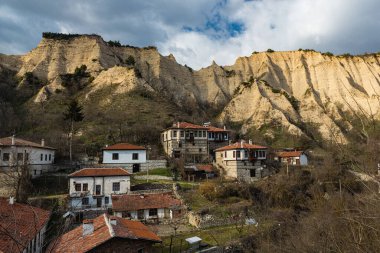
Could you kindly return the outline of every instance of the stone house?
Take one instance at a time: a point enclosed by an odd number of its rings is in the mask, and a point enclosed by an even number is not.
[[[27,204],[22,204],[14,202],[13,198],[9,199],[4,198],[0,198],[0,220],[1,224],[0,235],[0,252],[6,252],[39,253],[43,252],[45,238],[45,234],[50,216],[50,212],[37,207],[33,207]]]
[[[62,253],[73,252],[77,253],[94,252],[110,253],[117,252],[140,253],[148,253],[153,251],[152,246],[156,243],[161,243],[161,239],[146,226],[138,221],[133,221],[104,214],[92,220],[85,220],[82,225],[62,235],[52,242],[47,249],[47,252],[56,253]]]
[[[207,123],[203,125],[198,125],[186,122],[177,122],[170,127],[164,130],[161,134],[161,142],[167,156],[175,158],[185,158],[186,162],[198,163],[210,160],[210,154],[213,155],[213,150],[218,147],[228,144],[229,138],[229,131],[225,129],[214,127]]]
[[[157,223],[166,220],[170,220],[179,217],[183,214],[182,205],[181,201],[173,196],[172,193],[147,193],[145,194],[132,194],[116,195],[112,195],[113,208],[112,209],[115,216],[136,220],[147,221],[151,221]]]
[[[221,171],[221,175],[228,179],[237,179],[241,181],[251,182],[259,179],[269,174],[265,164],[267,159],[267,155],[268,149],[267,147],[241,141],[215,150],[216,154],[216,165]]]

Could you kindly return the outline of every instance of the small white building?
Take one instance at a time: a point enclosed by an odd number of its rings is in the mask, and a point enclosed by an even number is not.
[[[50,147],[45,145],[45,142],[42,138],[41,143],[37,143],[17,138],[16,139],[14,135],[9,137],[1,138],[0,141],[0,168],[9,168],[15,166],[25,165],[29,166],[30,172],[33,177],[35,177],[49,170],[54,162],[55,154],[55,148]]]
[[[216,156],[216,166],[220,169],[223,176],[228,179],[237,179],[242,181],[251,182],[266,176],[268,172],[265,168],[265,162],[267,159],[267,147],[241,141],[215,150]]]
[[[143,221],[141,220],[148,221],[159,222],[166,219],[168,220],[179,217],[183,215],[182,208],[182,204],[180,200],[174,197],[172,193],[149,193],[145,194],[132,194],[116,195],[112,195],[113,207],[114,215],[119,217]]]
[[[112,203],[111,194],[125,194],[130,192],[130,173],[126,170],[122,168],[84,168],[69,175],[69,195],[70,199],[69,203],[69,207],[72,211],[105,210],[112,207]]]
[[[275,160],[277,160],[283,163],[290,165],[307,166],[308,164],[308,158],[304,152],[302,151],[279,151],[281,152],[276,152],[275,156]]]
[[[145,147],[135,145],[127,143],[119,143],[114,145],[103,148],[103,164],[106,166],[117,166],[122,167],[133,173],[141,171],[141,167],[146,164],[147,160],[146,149]]]

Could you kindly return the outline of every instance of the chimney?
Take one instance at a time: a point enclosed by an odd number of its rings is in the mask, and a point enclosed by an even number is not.
[[[226,126],[224,124],[223,129],[226,130]]]
[[[11,140],[11,145],[15,145],[15,135],[12,135]]]
[[[94,231],[94,227],[93,220],[84,220],[83,223],[83,236],[89,235],[93,233]]]
[[[249,144],[252,145],[252,141],[253,140],[249,139]]]
[[[243,148],[244,140],[241,140],[240,144],[241,148]]]
[[[180,122],[177,122],[177,128],[180,128]]]
[[[12,205],[14,204],[14,197],[10,197],[9,200],[9,204]]]
[[[110,218],[110,224],[113,225],[117,225],[117,221],[116,218],[112,217],[114,218]]]
[[[41,139],[41,146],[44,147],[45,145],[45,140],[43,139]]]

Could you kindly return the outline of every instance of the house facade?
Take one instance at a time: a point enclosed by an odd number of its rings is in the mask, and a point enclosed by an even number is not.
[[[228,179],[237,179],[240,181],[252,182],[268,175],[268,172],[265,165],[267,158],[268,149],[267,147],[241,141],[215,150],[216,156],[216,167],[220,169],[223,176]]]
[[[161,142],[167,156],[175,158],[183,157],[188,162],[197,163],[206,161],[210,159],[209,155],[214,153],[209,149],[218,147],[228,143],[229,137],[229,132],[224,129],[213,127],[208,123],[202,126],[186,122],[177,122],[165,130],[161,134]]]
[[[25,204],[16,203],[13,199],[0,198],[0,214],[2,227],[0,233],[0,252],[13,252],[17,253],[21,252],[26,253],[41,253],[45,244],[45,234],[50,216],[50,212],[42,209]]]
[[[275,153],[275,157],[274,159],[279,161],[282,163],[290,165],[303,166],[307,166],[308,164],[308,158],[306,154],[302,151],[280,151]]]
[[[102,162],[104,166],[113,166],[122,167],[126,169],[132,173],[138,172],[146,169],[147,157],[147,151],[145,147],[135,145],[127,143],[120,143],[106,147],[102,149],[103,154],[103,162]]]
[[[28,166],[30,173],[32,177],[36,177],[47,171],[51,169],[54,162],[55,154],[55,148],[50,147],[45,145],[45,141],[41,139],[41,143],[37,143],[21,139],[14,136],[2,138],[0,140],[0,169],[8,169],[17,166]]]
[[[105,211],[110,208],[112,208],[112,201],[111,194],[125,194],[130,192],[130,173],[126,170],[122,168],[84,168],[69,175],[69,210],[76,212],[99,211]]]
[[[148,193],[146,194],[132,194],[116,195],[112,195],[113,207],[113,212],[115,216],[136,220],[144,221],[149,222],[149,221],[157,223],[166,220],[170,220],[179,217],[183,214],[182,209],[182,204],[180,200],[175,198],[171,193]]]
[[[161,239],[146,226],[140,222],[134,221],[104,214],[95,218],[96,219],[85,220],[82,225],[60,236],[49,245],[46,252],[55,253],[62,253],[73,252],[78,253],[93,252],[110,253],[117,252],[140,253],[149,253],[153,251],[153,245],[156,243],[161,243]]]

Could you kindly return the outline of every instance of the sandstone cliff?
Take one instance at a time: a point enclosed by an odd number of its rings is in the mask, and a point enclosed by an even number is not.
[[[154,47],[142,48],[127,46],[111,46],[98,35],[83,35],[64,39],[44,38],[35,49],[23,56],[10,56],[0,55],[0,67],[17,72],[18,79],[23,79],[27,73],[32,73],[42,84],[40,91],[33,97],[33,101],[38,102],[44,101],[69,88],[65,82],[65,75],[74,73],[79,66],[86,65],[88,75],[80,89],[70,92],[80,92],[86,100],[93,93],[111,86],[117,86],[113,94],[126,94],[135,88],[142,88],[159,96],[194,115],[205,114],[224,122],[237,122],[242,125],[243,133],[253,127],[257,128],[264,125],[281,124],[291,133],[299,134],[303,133],[312,138],[316,138],[315,133],[308,128],[311,124],[324,139],[331,138],[341,141],[345,140],[344,134],[351,129],[352,125],[346,114],[355,114],[359,117],[380,119],[380,55],[354,56],[331,56],[312,51],[268,52],[251,54],[251,56],[238,58],[233,66],[219,66],[214,63],[210,66],[197,71],[177,63],[174,56],[162,56]]]

